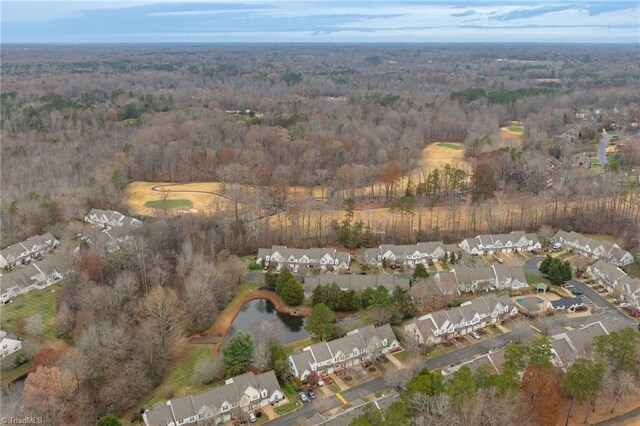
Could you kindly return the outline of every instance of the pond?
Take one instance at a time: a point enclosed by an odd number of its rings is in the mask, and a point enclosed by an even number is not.
[[[270,301],[263,299],[257,299],[245,303],[234,320],[225,340],[225,344],[239,331],[244,331],[252,335],[258,334],[263,335],[267,334],[272,335],[278,338],[282,344],[286,344],[309,337],[309,333],[304,330],[305,318],[277,312],[274,306]]]

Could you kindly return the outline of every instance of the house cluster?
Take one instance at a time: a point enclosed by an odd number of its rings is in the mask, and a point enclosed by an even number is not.
[[[351,331],[341,338],[326,342],[321,342],[305,347],[300,351],[289,356],[289,364],[293,375],[303,381],[313,372],[320,374],[329,374],[346,367],[350,367],[366,360],[370,360],[388,352],[400,346],[398,341],[390,326],[386,324],[378,327],[371,325]]]
[[[441,271],[432,275],[432,281],[436,286],[439,292],[444,295],[463,294],[461,293],[507,289],[515,289],[528,287],[527,281],[522,267],[510,267],[503,264],[495,264],[490,266],[476,267],[469,267],[457,265],[449,271]]]
[[[482,255],[506,252],[529,251],[540,249],[541,245],[540,241],[535,233],[526,233],[522,231],[514,231],[507,234],[485,234],[463,240],[459,245],[466,253],[476,255]]]
[[[131,237],[134,231],[142,225],[141,221],[135,218],[129,217],[117,211],[111,210],[92,209],[84,218],[85,222],[97,228],[101,228],[103,233],[107,237],[107,241],[103,243],[100,241],[93,242],[104,246],[106,252],[111,253],[119,250],[122,244],[127,242]]]
[[[1,300],[4,303],[17,296],[36,289],[42,290],[59,281],[72,269],[72,259],[66,253],[56,253],[47,257],[40,261],[31,263],[25,267],[16,270],[6,275],[0,277],[0,282]]]
[[[613,320],[603,320],[589,324],[577,329],[570,331],[563,331],[557,334],[552,335],[550,339],[552,343],[552,362],[558,367],[566,370],[577,358],[589,356],[591,351],[594,338],[598,336],[610,334],[631,326],[630,322],[625,321],[618,319]]]
[[[8,335],[5,331],[0,330],[0,359],[3,359],[12,354],[16,352],[22,348],[22,342],[12,335]]]
[[[405,333],[421,345],[430,345],[440,343],[449,339],[454,338],[505,320],[514,316],[519,312],[508,296],[487,295],[462,304],[458,307],[430,313],[415,319],[404,327]]]
[[[57,251],[46,256],[44,255],[60,245],[60,241],[48,233],[28,238],[23,242],[12,245],[1,251],[0,262],[6,270],[11,271],[6,274],[0,274],[0,298],[3,304],[21,294],[26,293],[34,289],[43,289],[59,281],[71,268],[71,259],[67,254]],[[18,265],[27,265],[22,267]]]
[[[247,413],[261,407],[272,403],[274,404],[285,399],[273,370],[257,375],[251,372],[228,379],[225,384],[195,395],[188,395],[170,400],[166,404],[143,413],[143,420],[146,426],[186,425],[205,422],[209,424],[220,424],[238,416],[242,412]]]
[[[45,253],[54,249],[59,245],[59,241],[49,233],[33,236],[22,242],[11,245],[0,251],[0,268],[11,269],[20,264],[27,264],[34,260],[38,259]]]
[[[635,309],[640,310],[640,279],[631,277],[619,268],[612,264],[599,259],[597,262],[587,267],[586,272],[594,279],[610,291],[616,288],[620,288],[623,300],[636,308]]]
[[[634,258],[629,252],[621,248],[615,243],[586,237],[581,234],[572,231],[568,232],[563,230],[559,230],[552,239],[553,243],[560,246],[565,249],[571,250],[589,258],[595,258],[605,260],[617,266],[624,266],[633,262]]]
[[[348,274],[323,274],[316,276],[305,276],[303,285],[305,296],[308,298],[312,296],[313,290],[319,286],[330,285],[334,283],[343,291],[348,291],[353,290],[357,292],[361,292],[367,288],[385,287],[390,293],[398,286],[404,290],[409,290],[410,286],[410,280],[406,278],[399,278],[395,275],[380,274],[372,275]]]
[[[367,264],[373,266],[380,266],[384,263],[388,266],[402,265],[412,267],[419,263],[426,264],[430,261],[432,262],[441,261],[447,258],[458,249],[455,245],[450,245],[444,244],[441,240],[436,242],[423,242],[412,245],[395,245],[389,244],[381,245],[377,248],[373,248],[364,250],[364,259]]]
[[[306,249],[294,248],[290,248],[280,245],[274,245],[271,249],[263,248],[259,249],[256,259],[256,263],[265,267],[275,266],[278,270],[284,266],[295,272],[297,272],[302,265],[313,269],[332,270],[349,270],[351,259],[349,252],[340,252],[331,248],[312,248]]]

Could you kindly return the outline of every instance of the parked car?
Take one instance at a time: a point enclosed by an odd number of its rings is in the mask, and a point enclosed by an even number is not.
[[[401,392],[405,390],[405,386],[401,384],[399,384],[394,388],[399,392]]]
[[[504,260],[502,258],[496,257],[496,260],[497,262],[502,264],[503,262],[504,264]]]
[[[257,420],[256,416],[253,412],[249,412],[248,417],[249,422],[252,423],[256,422]]]
[[[324,381],[321,379],[319,379],[317,383],[317,386],[320,387],[324,386]]]
[[[621,308],[627,308],[631,307],[631,304],[630,303],[622,302],[624,303],[620,303],[619,306]]]
[[[304,392],[300,392],[299,394],[299,398],[303,403],[305,402],[309,402],[309,398],[307,396]]]
[[[575,286],[571,284],[566,284],[566,287],[570,289],[573,289]]]
[[[573,289],[572,292],[573,295],[578,296],[583,295],[583,293],[581,291]]]
[[[307,394],[308,398],[312,399],[316,399],[316,396],[313,390],[309,389],[306,394]]]
[[[469,333],[474,339],[479,340],[481,338],[480,334],[475,331],[472,331]]]

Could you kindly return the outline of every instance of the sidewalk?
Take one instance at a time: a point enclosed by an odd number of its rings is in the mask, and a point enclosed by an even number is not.
[[[387,359],[398,369],[400,369],[404,367],[403,363],[394,356],[394,354],[389,353],[387,354],[386,355]]]
[[[340,387],[341,391],[348,389],[349,389],[349,386],[345,384],[343,380],[335,373],[330,374],[330,375],[334,382],[334,383]]]

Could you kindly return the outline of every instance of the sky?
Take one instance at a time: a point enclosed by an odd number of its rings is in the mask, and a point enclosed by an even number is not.
[[[440,42],[543,42],[566,43],[640,43],[640,0],[541,1],[535,0],[424,0],[370,0],[366,1],[354,0],[279,1],[267,0],[198,0],[184,1],[174,0],[58,1],[0,0],[0,42],[5,43],[197,43],[315,42],[319,43]]]

